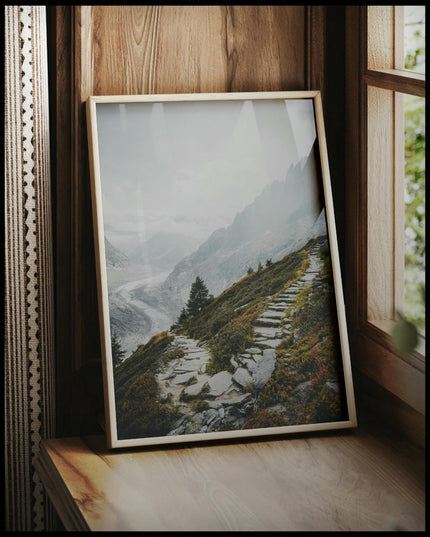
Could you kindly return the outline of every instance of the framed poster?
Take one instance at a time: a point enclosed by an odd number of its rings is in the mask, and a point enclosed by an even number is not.
[[[115,448],[356,427],[354,396],[321,102],[319,91],[283,92],[89,97],[87,109],[100,321],[108,447]]]

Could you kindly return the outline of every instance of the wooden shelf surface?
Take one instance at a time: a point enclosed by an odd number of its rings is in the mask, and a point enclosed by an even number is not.
[[[151,448],[107,450],[104,436],[44,440],[36,466],[37,470],[65,528],[70,531],[297,531],[385,531],[392,530],[425,531],[425,497],[424,472],[410,470],[405,455],[368,434],[355,431],[222,444],[199,444]]]

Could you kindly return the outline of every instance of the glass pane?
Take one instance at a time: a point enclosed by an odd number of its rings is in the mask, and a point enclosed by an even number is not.
[[[404,55],[405,69],[412,70],[419,73],[425,73],[425,6],[404,6]]]
[[[405,307],[404,312],[407,319],[412,322],[421,330],[425,330],[425,199],[425,99],[410,95],[404,95],[405,115]]]

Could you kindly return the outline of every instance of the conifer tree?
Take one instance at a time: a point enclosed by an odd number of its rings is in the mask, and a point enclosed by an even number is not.
[[[112,354],[112,360],[114,369],[115,369],[122,363],[125,352],[121,347],[119,339],[116,333],[114,332],[113,331],[111,340]]]
[[[177,321],[180,324],[185,321],[188,317],[189,316],[187,311],[185,307],[183,307]]]
[[[186,305],[186,309],[189,315],[194,316],[198,314],[209,301],[209,293],[207,288],[203,280],[198,276],[193,284],[192,284],[188,301]]]

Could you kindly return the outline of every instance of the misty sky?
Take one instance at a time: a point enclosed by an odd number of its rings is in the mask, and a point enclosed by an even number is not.
[[[106,104],[97,104],[97,118],[104,226],[107,238],[124,253],[129,253],[135,246],[159,232],[173,232],[195,237],[198,243],[203,242],[216,229],[230,225],[236,215],[255,199],[267,185],[277,180],[284,180],[289,166],[309,153],[316,137],[312,99],[294,100],[271,100]]]

